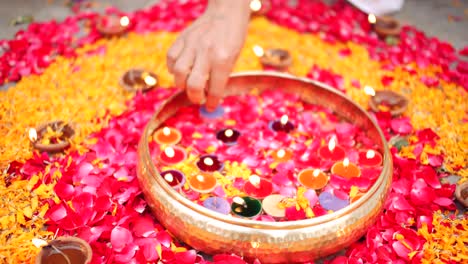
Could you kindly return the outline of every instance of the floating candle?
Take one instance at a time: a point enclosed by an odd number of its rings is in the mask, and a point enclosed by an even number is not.
[[[70,146],[70,139],[74,136],[75,132],[73,128],[69,125],[61,121],[56,121],[52,122],[46,123],[37,127],[37,129],[31,128],[28,133],[31,142],[33,147],[42,152],[55,153],[61,152]]]
[[[273,194],[264,198],[262,202],[262,207],[265,213],[273,217],[277,218],[281,218],[285,217],[285,210],[286,206],[284,206],[284,200],[285,202],[288,198],[282,195],[278,194]]]
[[[325,173],[318,169],[304,169],[298,174],[298,178],[297,178],[299,183],[308,188],[317,190],[321,189],[327,185],[328,181],[328,177]]]
[[[207,110],[205,106],[201,106],[199,109],[200,116],[209,119],[214,119],[222,117],[225,113],[225,112],[224,108],[220,105],[218,105],[218,106],[215,110],[211,112]]]
[[[281,131],[287,133],[291,132],[295,128],[293,124],[289,121],[289,117],[287,115],[283,115],[280,119],[281,120],[278,120],[270,122],[269,127],[274,131],[279,132]]]
[[[119,83],[124,89],[130,92],[140,91],[144,92],[149,90],[155,88],[158,82],[158,78],[156,74],[150,72],[142,69],[130,69],[120,77]]]
[[[363,166],[372,167],[376,167],[381,165],[383,159],[381,154],[380,153],[373,150],[370,150],[366,151],[360,151],[359,154],[359,164]]]
[[[332,137],[329,141],[328,146],[323,146],[319,148],[319,153],[320,157],[321,157],[328,160],[335,161],[341,160],[345,157],[345,153],[344,149],[336,144],[336,139]]]
[[[344,199],[340,199],[330,192],[326,191],[328,192],[324,192],[320,193],[319,198],[319,202],[322,207],[327,210],[337,211],[349,205],[349,201]]]
[[[291,160],[292,156],[293,156],[293,152],[287,149],[278,149],[272,153],[272,156],[276,163],[277,162],[285,162]]]
[[[208,193],[215,189],[216,185],[217,185],[217,181],[214,175],[210,174],[200,174],[190,178],[189,183],[190,188],[195,191],[201,193]]]
[[[244,185],[244,192],[250,196],[261,199],[271,194],[273,190],[273,186],[272,182],[265,179],[263,179],[256,175],[253,175],[249,177],[249,181],[247,181]]]
[[[130,19],[126,16],[107,15],[105,16],[100,17],[96,25],[97,30],[103,35],[108,37],[119,36],[123,34],[127,31],[128,27],[130,24]]]
[[[35,263],[40,264],[87,264],[91,262],[92,252],[90,245],[85,241],[79,238],[75,237],[60,237],[56,239],[51,241],[46,245],[44,246],[36,257]]]
[[[168,184],[175,189],[178,189],[183,186],[186,180],[184,175],[182,172],[175,170],[168,170],[163,172],[162,171],[161,175]]]
[[[406,111],[409,102],[407,98],[395,92],[388,90],[381,91],[376,91],[369,101],[369,105],[371,109],[375,112],[379,112],[381,111],[386,112],[390,112],[393,116],[397,116],[402,114]]]
[[[359,177],[361,173],[359,167],[352,163],[350,163],[348,158],[345,158],[343,161],[337,162],[333,165],[331,169],[331,173],[336,175],[348,179],[355,177]]]
[[[161,162],[167,165],[171,165],[179,163],[185,160],[186,158],[186,151],[182,148],[176,146],[172,146],[170,147],[166,147],[160,154],[159,158]]]
[[[203,201],[203,206],[209,209],[225,215],[229,214],[231,210],[231,206],[227,200],[223,198],[219,197],[210,197]]]
[[[278,70],[286,70],[292,63],[292,57],[288,50],[281,49],[267,49],[264,53],[260,58],[260,60],[263,65],[268,67],[272,67]]]
[[[223,163],[219,161],[218,157],[214,155],[205,155],[200,157],[196,164],[198,168],[202,171],[207,172],[221,171],[223,169],[224,165]]]
[[[156,131],[153,137],[155,141],[159,144],[164,145],[174,145],[180,142],[182,135],[180,131],[174,128],[166,127],[163,128]]]
[[[224,144],[229,145],[235,145],[240,135],[240,132],[234,129],[228,128],[229,129],[225,129],[218,132],[216,136],[218,140],[222,141]]]
[[[242,217],[249,218],[253,218],[257,216],[261,213],[262,209],[262,205],[260,201],[254,198],[250,197],[246,196],[248,197],[235,197],[231,206],[231,211],[236,215]]]

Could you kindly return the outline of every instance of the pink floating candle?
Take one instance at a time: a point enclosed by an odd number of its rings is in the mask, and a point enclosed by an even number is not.
[[[271,155],[275,161],[276,162],[285,162],[291,160],[291,159],[293,155],[292,151],[291,151],[287,149],[281,149],[274,151]]]
[[[256,198],[263,198],[271,194],[273,190],[273,186],[271,182],[265,179],[263,179],[256,175],[253,175],[249,177],[249,181],[247,181],[244,185],[244,191],[249,195]]]
[[[159,144],[164,145],[174,145],[180,142],[182,135],[180,131],[174,128],[166,127],[163,128],[156,131],[153,137],[155,141]]]
[[[335,138],[333,138],[329,140],[328,146],[323,146],[319,148],[319,155],[324,159],[335,161],[341,160],[345,158],[345,153],[344,149],[336,144],[336,142]]]
[[[184,185],[185,181],[185,177],[183,173],[179,171],[175,170],[169,170],[162,172],[161,175],[166,182],[172,187],[175,189],[179,189],[180,187]]]
[[[200,174],[190,178],[189,183],[190,188],[195,191],[201,193],[208,193],[214,190],[217,184],[217,181],[214,175],[210,174]]]
[[[359,167],[352,163],[350,163],[348,158],[345,158],[343,161],[337,162],[332,166],[331,170],[332,174],[334,174],[342,177],[348,179],[356,177],[359,177],[361,173]]]
[[[381,165],[382,161],[382,155],[378,152],[373,150],[370,150],[366,151],[360,151],[359,154],[359,164],[363,166],[372,167],[376,167]]]
[[[165,148],[159,155],[159,160],[163,163],[167,165],[173,165],[181,162],[185,160],[186,158],[186,153],[184,149],[179,147],[173,146]]]
[[[316,190],[321,189],[327,185],[328,181],[328,177],[325,173],[318,169],[312,169],[308,168],[310,169],[305,169],[301,171],[298,175],[298,182],[304,186],[311,189],[315,189]]]

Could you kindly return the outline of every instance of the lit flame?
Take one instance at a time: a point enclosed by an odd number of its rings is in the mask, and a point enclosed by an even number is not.
[[[40,248],[44,246],[48,245],[48,244],[45,240],[37,238],[33,238],[32,241],[32,243],[35,247]]]
[[[153,86],[157,84],[157,79],[150,75],[146,75],[144,78],[144,82],[149,86]]]
[[[128,17],[126,16],[124,16],[120,18],[120,25],[124,27],[127,27],[129,25],[130,21]]]
[[[214,163],[213,159],[209,157],[204,158],[204,161],[203,161],[205,165],[210,166],[212,166]]]
[[[240,197],[234,197],[233,199],[233,203],[235,203],[241,205],[245,205],[245,200]]]
[[[31,142],[35,142],[37,139],[37,133],[36,129],[32,128],[30,129],[29,130],[29,138]]]
[[[165,175],[164,178],[167,182],[172,183],[174,179],[172,174],[170,173],[169,173]]]
[[[251,243],[252,248],[259,248],[260,244],[259,242],[253,241]]]
[[[277,151],[277,156],[278,158],[282,158],[285,157],[286,153],[284,149],[281,149]]]
[[[253,51],[256,56],[258,57],[262,57],[264,54],[264,50],[261,46],[257,45],[254,45],[253,47]]]
[[[370,86],[366,85],[364,88],[364,93],[370,96],[375,96],[375,90]]]
[[[164,151],[166,156],[170,158],[173,158],[175,155],[175,150],[171,147],[167,147]]]
[[[225,133],[224,133],[226,137],[232,137],[234,133],[235,132],[231,129],[229,129],[225,130]]]
[[[259,176],[257,175],[253,175],[249,177],[249,182],[256,187],[258,187],[260,183],[260,179],[261,180]]]
[[[164,127],[162,131],[165,136],[169,136],[171,133],[171,131],[169,127]]]
[[[348,158],[346,157],[343,161],[343,165],[344,167],[348,167],[350,162]]]
[[[371,159],[375,157],[375,151],[373,150],[368,150],[366,154],[366,158],[369,159]]]
[[[280,123],[283,125],[286,125],[288,122],[288,116],[287,115],[283,115],[280,119]]]
[[[205,177],[202,175],[197,175],[196,178],[196,180],[200,182],[204,182],[205,181]]]
[[[333,138],[331,138],[328,144],[328,148],[331,153],[335,148],[336,146],[336,140]]]
[[[255,12],[259,11],[262,7],[262,4],[260,0],[251,0],[250,5],[250,7],[251,11]]]
[[[313,176],[316,177],[318,177],[319,176],[321,172],[320,169],[315,169],[313,172]]]
[[[377,20],[376,16],[373,14],[369,14],[368,17],[368,22],[372,24],[375,24]]]

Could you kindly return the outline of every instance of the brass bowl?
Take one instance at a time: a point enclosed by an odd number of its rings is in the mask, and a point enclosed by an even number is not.
[[[336,252],[359,239],[374,222],[381,211],[390,188],[393,170],[391,156],[383,134],[376,123],[368,113],[340,92],[324,84],[304,78],[298,78],[285,73],[247,72],[231,75],[225,95],[243,94],[256,87],[260,92],[269,89],[281,89],[287,92],[299,94],[305,102],[323,105],[335,111],[338,115],[359,125],[372,138],[378,139],[378,146],[383,155],[383,168],[381,174],[369,191],[354,203],[336,212],[315,218],[305,220],[282,222],[265,222],[236,218],[217,213],[192,202],[171,188],[160,175],[151,158],[148,142],[152,134],[163,122],[176,113],[180,107],[191,105],[184,92],[179,92],[165,102],[149,122],[139,143],[138,177],[144,194],[157,219],[176,237],[196,249],[209,254],[232,253],[248,258],[257,258],[263,263],[286,263],[310,261]]]

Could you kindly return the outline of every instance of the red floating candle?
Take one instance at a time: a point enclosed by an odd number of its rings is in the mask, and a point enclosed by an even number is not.
[[[174,145],[180,142],[182,135],[180,131],[174,128],[166,127],[163,128],[156,131],[153,137],[155,141],[159,144],[164,145]]]
[[[381,165],[383,160],[382,155],[378,152],[373,150],[370,150],[366,151],[360,151],[359,154],[359,164],[363,166],[370,167],[376,167]]]
[[[130,19],[126,16],[106,15],[108,16],[102,16],[98,21],[96,27],[97,29],[102,35],[110,37],[115,36],[119,36],[123,34],[127,31],[128,27],[130,24]]]
[[[162,171],[161,175],[168,184],[175,189],[179,189],[180,187],[184,185],[185,181],[185,177],[183,173],[179,171],[175,170],[168,170],[163,172]]]
[[[263,179],[256,175],[253,175],[249,177],[249,181],[247,181],[244,185],[244,192],[253,197],[261,199],[271,194],[273,190],[273,186],[271,182],[265,179]]]
[[[336,142],[335,138],[333,138],[329,140],[328,146],[323,146],[319,148],[319,153],[320,157],[321,157],[328,160],[335,161],[341,160],[345,158],[345,152],[343,148],[337,145],[336,146]]]
[[[185,160],[186,158],[186,153],[184,149],[179,147],[174,146],[165,148],[163,152],[161,152],[159,158],[161,162],[167,165],[173,165],[181,162]]]
[[[318,169],[303,169],[298,175],[298,182],[304,186],[308,188],[317,190],[321,189],[327,185],[328,181],[328,177],[325,173]]]
[[[285,162],[291,160],[291,159],[293,155],[292,151],[285,149],[281,149],[274,151],[272,154],[272,156],[276,163],[277,162]]]
[[[208,193],[214,190],[217,184],[217,181],[214,175],[210,174],[200,174],[190,178],[189,183],[190,188],[195,191],[201,193]]]
[[[359,177],[361,173],[360,169],[355,164],[351,163],[350,163],[348,158],[345,158],[343,161],[337,162],[332,166],[331,170],[332,174],[334,174],[342,177],[348,179],[355,177]]]

